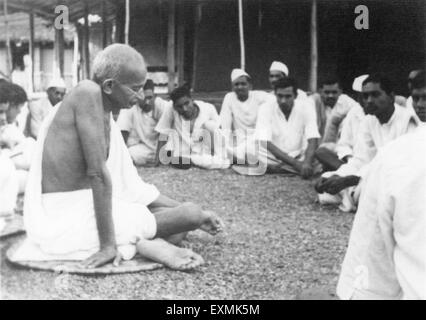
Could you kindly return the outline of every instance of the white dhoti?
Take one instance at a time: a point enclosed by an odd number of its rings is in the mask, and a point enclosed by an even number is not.
[[[91,189],[42,194],[41,189],[43,144],[48,128],[59,107],[50,114],[40,129],[33,161],[29,174],[24,205],[24,221],[27,234],[27,238],[23,245],[16,253],[14,260],[82,260],[99,251],[99,241],[92,193]],[[156,233],[156,221],[152,213],[148,210],[147,206],[158,197],[159,193],[155,186],[144,183],[140,178],[122,138],[119,130],[111,118],[111,137],[109,157],[106,164],[111,175],[112,185],[112,214],[117,246],[124,259],[131,259],[136,253],[135,245],[139,239],[152,239]]]
[[[150,148],[146,145],[142,143],[139,143],[128,147],[129,152],[135,164],[135,165],[139,166],[154,162],[155,158],[155,152],[153,152],[151,148]]]

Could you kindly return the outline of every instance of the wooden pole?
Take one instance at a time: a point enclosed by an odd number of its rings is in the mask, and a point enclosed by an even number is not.
[[[185,2],[182,1],[178,2],[178,14],[177,37],[177,59],[178,81],[178,85],[182,85],[184,82],[184,64],[185,36],[185,28],[184,7],[184,3]]]
[[[130,0],[126,0],[125,7],[126,5],[125,18],[125,44],[129,44],[129,34],[130,16]]]
[[[72,70],[73,74],[72,81],[73,86],[77,85],[77,84],[79,81],[78,71],[79,51],[79,44],[78,29],[76,24],[74,32],[73,55],[73,66]]]
[[[58,71],[59,71],[57,75],[64,79],[64,29],[56,29],[55,27],[56,39],[56,44],[55,42],[56,49],[56,58]]]
[[[12,62],[12,57],[10,43],[9,33],[8,14],[8,2],[9,1],[5,0],[3,2],[3,6],[5,25],[6,47],[6,52],[7,64],[6,62],[7,68],[6,73],[9,78],[10,79],[11,79],[12,67],[13,69]]]
[[[85,73],[85,77],[86,79],[90,78],[90,58],[89,43],[90,39],[89,20],[89,9],[87,1],[85,4],[84,29],[84,41],[83,45],[84,57]]]
[[[107,23],[106,18],[107,20],[106,13],[106,5],[105,0],[103,0],[102,3],[102,45],[104,49],[108,44],[107,35]]]
[[[168,17],[168,25],[167,54],[168,76],[168,87],[169,93],[174,89],[175,81],[175,0],[169,0]]]
[[[195,8],[194,29],[194,33],[193,40],[194,38],[193,49],[192,73],[191,82],[191,88],[195,89],[196,87],[197,64],[198,55],[199,29],[199,25],[201,21],[202,15],[202,4],[198,2]]]
[[[35,76],[34,78],[35,68],[35,63],[34,42],[34,12],[31,12],[29,15],[30,35],[29,42],[29,46],[30,66],[30,77],[29,90],[30,92],[34,92],[34,82]]]
[[[238,6],[239,24],[239,28],[240,48],[240,68],[244,70],[245,70],[245,51],[244,32],[243,13],[243,7],[242,0],[238,0]]]
[[[310,61],[311,59],[310,68],[310,78],[309,89],[312,93],[316,92],[317,88],[318,66],[318,57],[317,28],[317,0],[312,0],[311,15],[311,26],[310,30],[311,36],[311,46]]]

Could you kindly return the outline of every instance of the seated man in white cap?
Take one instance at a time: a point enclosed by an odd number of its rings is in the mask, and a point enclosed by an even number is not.
[[[355,144],[355,140],[357,136],[359,125],[362,121],[365,115],[363,109],[359,103],[353,102],[353,105],[347,113],[348,114],[342,116],[342,112],[337,112],[330,116],[329,123],[326,127],[328,128],[328,133],[324,138],[322,143],[315,153],[316,158],[318,159],[323,166],[324,171],[335,171],[343,164],[347,162],[353,153],[353,148]],[[354,79],[352,89],[360,94],[362,90],[362,83],[369,75],[363,75]],[[336,144],[335,138],[339,138]],[[341,130],[337,129],[341,126]]]
[[[270,99],[270,95],[265,92],[252,90],[251,78],[243,69],[233,69],[231,75],[232,89],[233,91],[226,94],[223,101],[220,114],[221,127],[227,141],[227,145],[228,157],[235,163],[243,164],[247,163],[246,158],[248,151],[252,149],[252,144],[254,144],[254,134],[259,106]]]
[[[395,104],[393,86],[389,79],[385,76],[380,74],[369,75],[363,82],[362,90],[364,110],[367,114],[360,126],[353,151],[353,156],[344,164],[334,171],[324,173],[321,178],[317,183],[315,187],[319,195],[320,202],[324,204],[340,204],[341,211],[350,212],[356,210],[357,203],[360,191],[359,183],[362,178],[368,171],[369,165],[379,149],[398,137],[415,130],[419,124],[418,118],[412,111]]]
[[[56,104],[62,101],[65,95],[66,91],[66,86],[64,80],[61,78],[53,78],[49,83],[46,91],[47,97],[38,100],[32,101],[28,104],[29,111],[29,115],[27,121],[26,135],[36,139],[38,135],[39,128],[44,119]]]
[[[11,259],[15,261],[81,260],[84,268],[95,268],[109,262],[116,264],[122,259],[131,259],[138,253],[144,257],[164,264],[173,269],[184,270],[191,269],[203,263],[203,259],[191,250],[177,247],[171,243],[181,240],[185,232],[198,229],[214,234],[222,229],[221,221],[214,212],[206,211],[193,204],[182,204],[161,194],[154,185],[145,183],[139,176],[126,147],[119,129],[112,118],[112,111],[123,108],[129,108],[134,104],[145,81],[147,71],[143,57],[134,49],[124,44],[113,44],[102,50],[96,57],[93,64],[93,80],[83,80],[65,96],[63,101],[51,111],[41,126],[36,150],[29,175],[24,206],[24,222],[28,238]]]
[[[135,165],[140,166],[150,166],[155,165],[156,153],[158,143],[159,133],[154,130],[165,109],[171,103],[164,100],[154,94],[154,84],[152,80],[148,79],[145,84],[143,90],[143,100],[140,101],[130,109],[122,109],[118,118],[117,123],[120,128],[129,151]]]
[[[215,107],[212,104],[197,100],[193,100],[190,93],[190,89],[186,84],[173,90],[169,96],[174,104],[167,106],[155,129],[160,134],[157,152],[157,161],[163,164],[169,164],[180,169],[188,169],[193,165],[206,169],[224,169],[229,167],[230,163],[225,154],[225,147],[220,130],[220,119]]]
[[[269,69],[269,79],[270,85],[273,91],[275,83],[279,80],[279,79],[288,77],[289,75],[289,70],[287,66],[283,63],[278,61],[273,61]],[[307,98],[307,93],[299,88],[297,90],[297,99],[303,99]]]
[[[364,179],[358,209],[354,220],[346,253],[342,265],[336,293],[340,299],[363,300],[426,300],[426,203],[425,199],[426,189],[426,127],[420,127],[413,133],[404,135],[391,142],[380,150],[370,166],[370,170]]]
[[[309,102],[305,99],[300,100],[296,99],[297,93],[297,85],[294,79],[287,77],[279,79],[275,84],[275,100],[267,102],[260,107],[257,121],[255,137],[259,146],[257,155],[260,165],[258,166],[259,174],[266,173],[290,173],[299,174],[304,178],[308,178],[320,170],[314,163],[314,154],[320,137],[317,126],[314,109],[309,107]],[[247,174],[251,175],[255,173],[248,170]],[[241,174],[245,173],[237,171],[233,169]]]

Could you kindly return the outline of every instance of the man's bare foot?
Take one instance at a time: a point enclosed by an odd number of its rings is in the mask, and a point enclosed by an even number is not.
[[[224,225],[223,221],[212,211],[204,210],[203,213],[205,217],[203,222],[199,228],[200,229],[212,235],[215,235],[223,231]]]
[[[160,238],[150,240],[140,240],[137,244],[137,249],[140,255],[152,260],[163,264],[172,269],[182,271],[187,271],[197,267],[204,263],[203,258],[189,249],[177,247]]]

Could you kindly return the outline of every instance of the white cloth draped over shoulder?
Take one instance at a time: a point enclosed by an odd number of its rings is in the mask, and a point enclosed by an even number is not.
[[[24,222],[27,233],[27,238],[14,257],[15,260],[84,260],[99,250],[99,242],[94,209],[92,190],[88,189],[65,192],[46,193],[42,195],[42,159],[44,142],[49,128],[60,106],[59,104],[48,116],[41,126],[33,161],[29,173],[24,206]],[[125,259],[131,259],[136,253],[135,243],[141,238],[151,239],[156,235],[156,224],[154,215],[146,207],[159,196],[159,192],[155,186],[146,183],[141,180],[128,152],[118,128],[111,117],[110,146],[110,152],[106,164],[111,176],[112,186],[112,214],[114,223],[117,246]]]

